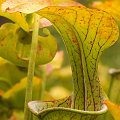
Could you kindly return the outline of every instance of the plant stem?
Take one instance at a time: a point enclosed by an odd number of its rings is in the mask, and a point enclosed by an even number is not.
[[[35,61],[37,50],[38,39],[37,41],[38,37],[39,23],[39,15],[35,14],[37,13],[32,13],[34,14],[34,23],[33,28],[32,39],[32,43],[31,47],[30,56],[28,68],[27,81],[26,91],[25,100],[24,116],[24,120],[30,120],[31,114],[31,112],[29,110],[27,104],[28,106],[28,101],[29,103],[32,99],[32,91],[33,81],[34,73],[35,65]]]
[[[43,98],[45,88],[46,80],[46,65],[42,65],[42,81],[43,81],[41,85],[40,100],[44,99]]]

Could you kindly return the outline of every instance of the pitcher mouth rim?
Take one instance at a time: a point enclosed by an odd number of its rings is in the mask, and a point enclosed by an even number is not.
[[[98,115],[106,113],[108,110],[107,106],[104,104],[102,105],[102,109],[98,111],[87,111],[75,109],[62,107],[54,107],[48,108],[41,110],[38,111],[34,109],[34,111],[33,108],[35,108],[36,106],[35,104],[34,107],[33,106],[33,104],[31,103],[35,102],[37,101],[32,101],[28,103],[28,106],[31,111],[32,112],[37,115],[39,115],[49,111],[50,112],[51,111],[55,111],[53,112],[58,111],[65,111],[72,112],[80,114],[86,114],[91,115],[95,114],[93,115]],[[32,104],[32,108],[30,107],[31,105]]]

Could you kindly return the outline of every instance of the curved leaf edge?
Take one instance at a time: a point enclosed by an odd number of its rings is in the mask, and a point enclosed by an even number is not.
[[[104,104],[102,106],[103,108],[99,111],[87,111],[74,109],[61,107],[54,107],[45,109],[39,112],[36,111],[35,113],[35,111],[31,106],[36,102],[43,102],[41,101],[32,101],[28,103],[28,107],[32,113],[38,116],[47,112],[54,111],[63,110],[61,111],[74,112],[80,114],[85,114],[90,115],[94,114],[95,115],[100,115],[106,113],[108,110],[107,106]]]
[[[25,39],[26,41],[24,44],[22,41],[22,43],[18,40],[19,38],[18,34],[17,31],[18,33],[18,28],[20,28],[17,24],[11,23],[6,23],[4,24],[0,27],[0,31],[2,35],[0,38],[0,52],[1,50],[0,55],[1,57],[10,61],[16,65],[19,66],[26,67],[28,66],[29,58],[27,55],[26,58],[22,57],[17,54],[19,54],[17,50],[15,49],[18,47],[17,44],[18,43],[21,45],[26,46],[30,45],[29,41]],[[38,43],[37,58],[39,59],[36,59],[36,66],[39,65],[41,65],[49,63],[51,61],[52,61],[56,54],[57,50],[57,43],[55,38],[50,34],[45,37],[38,35]],[[6,46],[9,46],[9,50],[6,49],[6,50],[8,54],[6,56],[5,54],[5,50],[4,50]],[[31,32],[27,33],[23,30],[26,33],[23,37],[27,37],[25,35],[28,34],[28,37],[31,36]],[[45,57],[45,51],[47,55]],[[13,54],[11,56],[11,58],[9,54]],[[44,59],[40,59],[43,58],[43,54],[44,55]],[[51,45],[49,41],[51,40]],[[21,49],[20,53],[22,51],[22,47]],[[4,33],[4,34],[2,33],[3,31]],[[26,50],[25,48],[24,52]],[[10,42],[5,42],[8,41]],[[3,42],[4,44],[1,43]],[[19,48],[18,50],[20,50]],[[10,51],[11,49],[11,53]],[[41,54],[42,52],[42,56]]]

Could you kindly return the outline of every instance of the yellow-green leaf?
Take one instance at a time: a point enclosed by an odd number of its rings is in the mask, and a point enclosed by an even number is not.
[[[90,5],[95,8],[103,10],[109,13],[119,22],[120,22],[120,0],[108,0],[104,2],[97,1],[95,2],[92,2]]]
[[[120,120],[120,106],[119,106],[116,104],[110,101],[104,101],[104,102],[113,116],[115,120]]]
[[[21,28],[27,32],[29,31],[29,27],[27,22],[26,21],[22,16],[22,14],[18,12],[12,13],[11,14],[6,12],[4,14],[1,9],[1,4],[5,1],[1,0],[3,1],[0,1],[0,16],[6,17],[7,18],[13,21],[14,22],[16,22]]]
[[[7,17],[13,21],[17,22],[21,25],[21,26],[25,31],[25,25],[23,25],[23,22],[19,22],[20,21],[21,21],[20,19],[16,19],[16,18],[20,18],[20,15],[19,17],[15,16],[14,15],[15,19],[14,21],[14,19],[11,15],[7,13],[7,12],[11,13],[15,12],[19,12],[28,13],[26,14],[32,13],[41,9],[48,6],[66,6],[64,7],[71,6],[77,6],[86,7],[81,4],[77,2],[70,0],[61,0],[63,1],[59,0],[16,0],[18,1],[14,0],[5,0],[7,1],[2,4],[2,8],[1,15],[5,16],[6,17]],[[50,26],[52,25],[47,19],[43,18],[41,18],[39,24],[40,28],[43,27]],[[31,24],[29,29],[32,29],[32,25]],[[31,17],[29,21],[28,19],[29,23],[31,21]],[[8,11],[5,13],[2,12],[6,12],[4,11]],[[26,24],[25,21],[24,24]]]
[[[29,26],[25,19],[23,18],[21,13],[17,12],[13,13],[11,15],[14,19],[15,21],[13,22],[16,22],[21,28],[27,32],[29,32]]]
[[[104,50],[112,45],[117,41],[119,34],[119,30],[117,25],[111,15],[107,13],[100,10],[93,9],[89,9],[84,7],[76,7],[78,6],[70,7],[60,7],[54,6],[52,7],[47,7],[37,12],[36,13],[48,19],[55,27],[58,31],[62,37],[66,45],[68,52],[70,58],[74,83],[73,87],[73,91],[72,102],[70,108],[65,106],[64,105],[61,109],[61,106],[56,106],[56,101],[52,101],[55,103],[54,106],[46,106],[52,103],[44,102],[44,104],[43,105],[41,101],[39,107],[35,104],[39,102],[30,102],[29,105],[30,108],[33,113],[38,115],[40,120],[41,119],[45,120],[47,119],[51,120],[53,119],[58,120],[62,119],[63,120],[69,120],[73,119],[78,120],[91,120],[96,120],[98,116],[99,115],[104,113],[107,109],[105,105],[104,106],[103,101],[107,99],[101,87],[100,82],[98,76],[98,63],[100,56]]]
[[[71,61],[72,71],[73,69],[74,87],[74,99],[75,99],[73,108],[77,109],[90,110],[100,110],[103,96],[97,73],[98,69],[98,61],[100,56],[104,50],[112,45],[117,41],[119,33],[118,31],[118,27],[113,19],[110,15],[105,12],[99,10],[91,9],[80,7],[47,7],[37,12],[38,14],[43,16],[50,20],[57,29],[63,38],[65,42]]]
[[[32,101],[28,103],[28,106],[31,111],[32,112],[39,117],[39,120],[67,120],[96,120],[98,116],[99,115],[104,114],[106,112],[107,108],[107,107],[103,105],[103,107],[101,111],[90,111],[92,112],[80,110],[74,109],[69,108],[71,107],[72,100],[72,96],[73,95],[69,96],[65,98],[57,100],[47,101]]]
[[[19,26],[15,24],[9,23],[3,24],[0,30],[0,34],[2,35],[0,39],[0,56],[10,61],[19,66],[23,66],[24,67],[28,65],[29,58],[31,46],[32,32],[26,33],[23,29],[19,28]],[[36,65],[44,64],[49,62],[53,59],[55,55],[57,50],[57,46],[55,38],[51,35],[49,35],[46,37],[38,36],[38,45],[36,59]],[[2,27],[5,26],[7,27]]]

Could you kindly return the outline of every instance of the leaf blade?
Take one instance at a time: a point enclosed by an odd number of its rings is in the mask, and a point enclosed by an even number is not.
[[[0,33],[3,34],[0,40],[0,56],[10,61],[19,66],[23,66],[24,67],[28,65],[29,58],[31,45],[31,32],[28,33],[26,32],[21,28],[19,28],[19,26],[15,24],[9,23],[11,24],[7,23],[4,25],[2,26],[8,26],[4,28],[4,27],[0,29]],[[55,55],[57,50],[57,46],[55,38],[51,35],[49,35],[46,37],[38,36],[38,44],[37,53],[36,57],[37,57],[36,61],[36,65],[40,64],[44,64],[49,62],[53,59]],[[10,28],[8,27],[13,26]]]
[[[116,24],[111,16],[105,12],[97,10],[93,10],[85,8],[79,7],[66,7],[68,8],[62,7],[47,7],[35,13],[37,13],[50,20],[60,33],[62,36],[64,40],[67,47],[71,62],[73,72],[74,84],[75,82],[74,89],[75,87],[74,92],[75,93],[74,100],[75,101],[74,106],[75,109],[92,110],[100,110],[101,102],[103,94],[100,85],[98,78],[97,71],[97,67],[99,58],[103,50],[104,50],[112,45],[117,40],[118,36],[118,28]]]
[[[11,14],[6,12],[4,14],[1,9],[1,3],[0,5],[0,16],[6,17],[7,18],[13,21],[14,22],[18,23],[18,26],[19,24],[21,28],[27,32],[29,32],[29,28],[28,24],[22,16],[21,13],[18,12],[14,13]]]
[[[105,11],[109,13],[119,22],[120,22],[120,14],[119,16],[120,10],[120,3],[119,5],[120,1],[120,0],[108,0],[104,2],[102,2],[96,1],[91,3],[90,6],[92,6],[94,8],[100,9]]]

